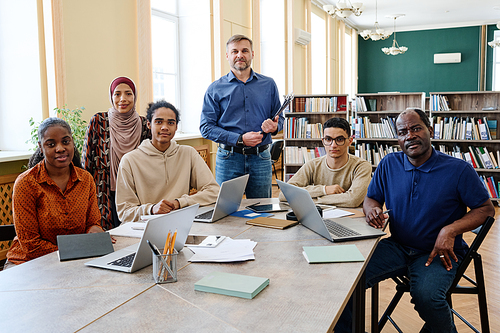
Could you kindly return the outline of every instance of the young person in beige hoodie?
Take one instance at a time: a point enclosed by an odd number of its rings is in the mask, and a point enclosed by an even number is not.
[[[192,146],[180,145],[173,140],[179,120],[179,111],[171,104],[164,101],[149,104],[147,112],[148,127],[151,129],[152,139],[144,140],[139,147],[123,156],[118,169],[116,195],[116,205],[119,218],[122,223],[139,221],[141,215],[164,214],[174,210],[198,203],[202,205],[208,205],[215,202],[220,188],[215,180],[211,171],[196,150]],[[195,188],[198,192],[189,196],[190,188]]]

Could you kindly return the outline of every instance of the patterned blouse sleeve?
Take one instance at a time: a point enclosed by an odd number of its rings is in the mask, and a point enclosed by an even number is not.
[[[33,259],[57,250],[57,246],[49,241],[45,240],[41,237],[39,224],[40,222],[37,217],[36,194],[33,190],[34,184],[30,184],[30,181],[25,178],[21,178],[14,184],[13,201],[14,220],[17,236],[20,244],[25,250],[29,259]]]

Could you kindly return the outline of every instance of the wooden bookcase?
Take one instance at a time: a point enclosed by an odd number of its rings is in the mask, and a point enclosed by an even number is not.
[[[440,117],[443,119],[448,119],[456,117],[465,121],[474,119],[474,123],[479,119],[486,119],[498,124],[500,123],[500,112],[498,109],[500,106],[500,91],[470,91],[468,92],[430,92],[430,117],[434,119]],[[497,128],[492,134],[490,140],[476,139],[454,139],[450,138],[444,139],[433,139],[432,143],[436,150],[440,150],[447,153],[460,149],[462,156],[469,151],[469,147],[473,148],[480,147],[486,148],[489,152],[493,153],[495,160],[500,153],[500,133]],[[498,192],[498,185],[500,181],[500,168],[495,168],[491,169],[485,168],[476,168],[477,173],[483,179],[493,176],[494,185]],[[443,96],[447,103],[449,111],[442,111],[432,105],[434,96]],[[500,199],[492,197],[492,201],[500,202]],[[488,110],[483,110],[483,108],[491,108]]]
[[[392,119],[394,124],[398,114],[408,108],[417,108],[425,110],[426,100],[424,92],[416,92],[412,93],[388,93],[356,94],[356,107],[352,121],[355,137],[355,149],[356,155],[366,159],[371,163],[374,169],[381,158],[391,151],[395,149],[399,150],[396,136],[389,133],[389,127],[391,122],[388,118]],[[361,111],[360,99],[364,101],[370,111]],[[363,135],[359,135],[363,126]],[[374,125],[384,123],[388,125]],[[366,125],[371,124],[371,129]],[[362,117],[362,123],[358,120]],[[377,132],[376,128],[380,129]]]
[[[283,153],[284,167],[284,178],[286,182],[304,163],[302,160],[295,163],[290,162],[291,155],[287,157],[287,151],[290,151],[290,147],[296,147],[308,149],[313,149],[317,147],[323,147],[321,142],[322,132],[322,124],[328,119],[335,117],[341,117],[349,120],[348,99],[348,94],[327,94],[323,95],[295,95],[290,107],[290,111],[284,113],[285,120],[284,131],[284,149]],[[303,126],[297,124],[300,122],[307,123],[318,129],[315,134],[315,130],[311,132],[311,137],[305,135],[305,132],[297,133],[299,129],[303,130]],[[321,124],[321,126],[314,126],[317,124]]]

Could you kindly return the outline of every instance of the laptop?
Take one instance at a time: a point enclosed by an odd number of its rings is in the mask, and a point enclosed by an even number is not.
[[[85,265],[131,273],[152,264],[152,254],[151,249],[145,240],[148,240],[159,248],[163,248],[169,231],[174,232],[177,230],[177,234],[174,247],[178,251],[182,250],[192,225],[194,217],[200,204],[196,204],[165,214],[159,215],[148,220],[145,225],[143,234],[139,243],[138,243],[85,263]]]
[[[387,234],[379,229],[374,228],[359,219],[346,218],[323,219],[316,208],[316,206],[307,190],[276,180],[281,190],[301,224],[316,233],[333,242],[338,242],[355,240],[360,239],[375,238]]]
[[[211,223],[223,218],[235,212],[239,209],[246,186],[249,176],[248,174],[226,181],[222,183],[220,189],[216,203],[214,207],[205,207],[199,208],[197,214],[194,219],[195,222],[202,222]]]

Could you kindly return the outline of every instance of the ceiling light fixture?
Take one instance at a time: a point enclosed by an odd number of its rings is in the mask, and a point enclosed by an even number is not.
[[[356,16],[360,16],[364,8],[363,3],[356,2],[351,4],[351,0],[338,0],[335,6],[333,5],[324,5],[323,8],[329,15],[333,17],[337,16],[341,18],[346,18],[353,14]]]
[[[488,42],[488,45],[493,48],[498,47],[500,46],[500,37],[498,38],[497,38],[490,42]],[[500,21],[496,23],[498,24],[496,25],[497,29],[500,29]]]
[[[373,30],[364,30],[359,34],[364,38],[362,39],[367,40],[371,38],[373,41],[384,40],[388,38],[392,33],[392,32],[385,33],[384,29],[381,29],[378,22],[378,15],[377,0],[376,3],[376,18],[374,26],[376,28],[372,31]]]
[[[381,49],[386,55],[393,55],[404,54],[408,49],[407,47],[403,46],[399,46],[396,40],[396,19],[399,17],[404,16],[404,14],[395,14],[397,15],[390,16],[388,17],[394,18],[394,37],[392,46],[389,48],[386,47]]]

